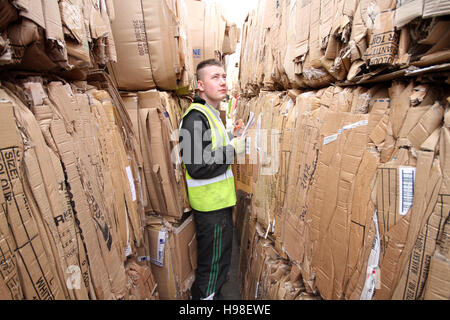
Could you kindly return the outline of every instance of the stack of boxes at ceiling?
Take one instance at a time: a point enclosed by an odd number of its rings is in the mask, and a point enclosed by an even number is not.
[[[2,115],[0,127],[0,176],[2,188],[0,194],[0,240],[1,254],[0,299],[157,299],[156,285],[150,267],[137,261],[136,257],[146,251],[143,227],[143,205],[140,165],[142,161],[132,124],[117,90],[107,74],[102,71],[93,71],[117,59],[110,21],[114,21],[114,4],[110,1],[59,1],[45,0],[39,1],[1,0],[0,5],[0,62],[1,66],[0,105]]]
[[[449,6],[447,1],[397,1],[261,0],[257,9],[248,16],[243,28],[240,74],[241,95],[234,118],[246,121],[254,117],[247,139],[247,153],[235,170],[239,200],[236,221],[241,241],[240,273],[242,296],[250,299],[450,299],[449,212],[450,162],[449,91],[450,49]]]
[[[219,7],[213,2],[187,1],[183,0],[149,1],[131,1],[113,0],[116,12],[120,12],[111,24],[117,51],[117,61],[108,64],[108,70],[120,93],[135,132],[139,151],[142,156],[140,166],[144,212],[143,218],[144,228],[143,234],[149,249],[147,254],[138,256],[139,261],[149,263],[157,285],[157,290],[160,299],[189,299],[190,289],[194,280],[197,260],[197,247],[195,227],[188,200],[184,172],[181,162],[178,141],[178,130],[183,113],[191,103],[195,86],[195,68],[199,61],[209,58],[222,58],[222,48],[225,38],[226,22],[221,15]]]

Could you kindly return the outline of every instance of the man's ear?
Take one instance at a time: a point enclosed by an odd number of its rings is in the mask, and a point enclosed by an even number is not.
[[[204,84],[202,80],[197,80],[197,89],[201,92],[205,91],[204,90]]]

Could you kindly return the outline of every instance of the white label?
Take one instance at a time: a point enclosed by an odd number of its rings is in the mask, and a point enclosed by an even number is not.
[[[126,169],[127,174],[130,186],[131,194],[132,192],[132,201],[135,201],[137,199],[136,196],[136,192],[135,188],[134,181],[130,166],[127,166]]]
[[[71,275],[66,279],[66,284],[68,289],[71,290],[77,289],[81,289],[81,271],[78,265],[71,265],[67,267],[66,272],[66,273]]]
[[[250,154],[251,144],[251,137],[246,137],[246,154],[248,155]]]
[[[164,229],[163,231],[159,231],[158,237],[157,252],[157,257],[155,258],[151,258],[151,262],[159,266],[163,266],[164,260],[164,250],[166,233]]]
[[[347,130],[353,129],[360,126],[368,125],[368,120],[362,120],[345,126],[343,128],[339,129],[337,134],[335,134],[328,136],[324,138],[323,145],[325,145],[336,140],[341,133]]]
[[[127,257],[131,255],[132,253],[132,249],[130,245],[128,243],[124,250],[125,252],[125,256]]]
[[[324,137],[323,144],[324,145],[328,144],[334,141],[338,138],[338,134],[334,134],[326,137]]]
[[[412,167],[400,167],[399,170],[399,215],[406,215],[413,203],[414,190],[415,174],[416,168]]]
[[[371,300],[373,296],[375,289],[379,287],[380,281],[380,276],[378,267],[380,254],[380,239],[378,226],[377,211],[374,211],[373,221],[375,228],[376,233],[369,256],[368,261],[366,273],[366,279],[365,284],[362,290],[360,298],[362,300]]]
[[[271,226],[271,222],[269,220],[269,224],[266,231],[264,238],[267,239],[269,231]]]
[[[344,130],[354,129],[354,128],[365,125],[368,125],[368,120],[363,120],[347,125],[342,128]]]

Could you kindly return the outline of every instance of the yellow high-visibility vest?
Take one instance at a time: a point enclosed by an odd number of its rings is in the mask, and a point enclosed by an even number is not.
[[[236,196],[235,189],[234,178],[230,164],[226,172],[218,176],[208,179],[195,179],[190,176],[186,169],[185,172],[188,194],[190,205],[195,210],[204,212],[217,210],[236,205]],[[219,146],[225,146],[229,143],[229,139],[221,120],[215,115],[209,107],[198,103],[192,103],[183,115],[183,119],[191,110],[196,110],[202,113],[208,120],[211,129],[212,151],[216,150]]]

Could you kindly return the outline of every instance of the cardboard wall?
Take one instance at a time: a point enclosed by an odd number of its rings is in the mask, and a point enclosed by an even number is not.
[[[126,107],[132,119],[134,129],[138,138],[138,145],[143,158],[144,186],[145,212],[157,214],[178,219],[182,217],[183,213],[190,210],[187,195],[184,173],[179,156],[178,136],[176,133],[181,120],[182,106],[180,99],[173,95],[154,90],[122,94]]]
[[[250,140],[257,136],[258,141],[242,163],[237,163],[237,188],[252,198],[251,219],[255,219],[262,237],[270,240],[278,255],[300,266],[302,282],[307,293],[326,299],[425,299],[427,287],[432,297],[445,297],[440,288],[432,289],[440,278],[443,285],[448,282],[441,272],[446,265],[439,248],[448,218],[443,187],[446,177],[445,113],[448,108],[447,93],[435,84],[426,84],[417,79],[403,79],[384,84],[365,87],[344,87],[332,86],[313,91],[286,91],[286,100],[280,99],[284,94],[276,91],[260,91],[258,97],[241,96],[235,118],[247,119],[250,111],[256,114],[254,130],[260,133],[249,134]],[[282,158],[280,167],[272,175],[263,176],[262,172],[274,159],[267,138],[263,148],[261,128],[274,132],[282,128],[278,142],[289,155]],[[256,274],[243,276],[243,291],[248,292],[246,298],[252,299],[257,281],[268,281],[262,267],[254,267]],[[254,241],[245,243],[241,259],[248,267],[252,262],[262,266],[256,246]],[[256,155],[257,162],[252,165],[251,189],[242,183],[251,158]],[[296,98],[292,111],[284,112],[285,119],[279,117],[280,109],[285,111],[291,99]],[[436,273],[431,279],[429,273],[431,263],[436,265]]]
[[[129,118],[121,116],[126,115],[124,106],[114,93],[83,83],[62,83],[35,76],[15,82],[8,82],[2,90],[5,112],[4,136],[11,145],[3,150],[13,150],[8,153],[10,177],[16,179],[12,186],[5,184],[2,195],[9,215],[2,211],[2,247],[4,251],[4,260],[10,271],[2,277],[2,296],[6,298],[87,300],[92,299],[129,299],[131,288],[125,270],[125,261],[142,254],[139,249],[144,245],[142,195],[137,167],[136,148],[132,138],[133,132],[126,129]],[[104,76],[100,82],[105,89],[112,84]],[[20,201],[15,201],[19,207],[13,210],[12,199],[20,195]],[[141,286],[141,291],[152,284],[146,280]],[[13,253],[8,248],[21,248]],[[19,250],[30,250],[35,253],[26,253]],[[31,144],[34,148],[23,148]]]
[[[266,0],[258,2],[257,8],[250,12],[243,26],[242,46],[240,61],[240,88],[242,93],[252,95],[260,89],[275,90],[297,88],[311,89],[323,88],[333,83],[341,82],[347,84],[364,83],[373,78],[382,80],[382,74],[389,75],[389,79],[403,77],[406,73],[402,69],[410,65],[421,67],[443,64],[449,61],[448,48],[448,28],[444,26],[449,7],[441,1],[435,2],[411,1],[323,1],[318,0],[300,1],[284,1]]]

